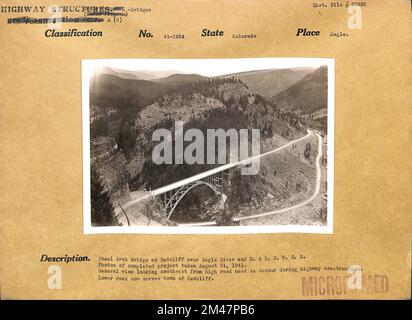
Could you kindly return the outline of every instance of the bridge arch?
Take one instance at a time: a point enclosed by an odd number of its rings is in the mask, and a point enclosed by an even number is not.
[[[224,195],[223,192],[216,187],[211,184],[201,180],[199,180],[194,182],[187,185],[183,186],[177,190],[169,200],[165,207],[165,211],[166,210],[170,207],[170,211],[167,214],[167,218],[168,220],[180,202],[185,196],[188,193],[193,189],[199,186],[204,185],[208,186],[211,189],[217,193]]]

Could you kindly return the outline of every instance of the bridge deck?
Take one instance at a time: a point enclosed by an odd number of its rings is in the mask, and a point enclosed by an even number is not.
[[[203,179],[209,176],[232,168],[241,165],[245,165],[256,159],[272,154],[281,150],[301,140],[305,139],[312,134],[312,131],[308,129],[305,136],[295,140],[291,141],[284,145],[278,148],[264,153],[256,156],[250,157],[240,161],[223,165],[201,173],[192,176],[181,180],[176,182],[154,190],[150,191],[151,196],[156,196],[178,188],[185,185],[195,181]]]
[[[305,139],[314,133],[311,130],[307,129],[307,134],[304,136],[295,140],[291,141],[284,145],[276,149],[239,161],[220,166],[192,176],[181,180],[171,184],[161,187],[157,189],[145,192],[143,195],[139,194],[140,195],[125,205],[126,208],[138,202],[148,198],[153,197],[164,194],[168,192],[179,188],[183,186],[191,183],[205,178],[212,175],[232,168],[241,165],[245,165],[256,159],[264,157],[277,152],[297,142]]]

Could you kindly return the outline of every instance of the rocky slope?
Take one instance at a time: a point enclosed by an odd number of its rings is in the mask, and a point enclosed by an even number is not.
[[[114,206],[117,206],[117,202],[120,199],[129,195],[127,164],[127,162],[124,156],[120,151],[114,139],[110,137],[99,137],[98,138],[91,140],[90,150],[91,148],[91,166],[95,166],[103,186],[104,190],[108,192],[111,201]]]

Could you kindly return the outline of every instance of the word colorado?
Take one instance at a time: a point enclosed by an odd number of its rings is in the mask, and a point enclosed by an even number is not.
[[[95,31],[91,29],[84,31],[80,31],[76,29],[70,29],[67,31],[57,31],[53,29],[47,29],[45,32],[45,37],[99,37],[103,36],[103,35],[102,31]]]

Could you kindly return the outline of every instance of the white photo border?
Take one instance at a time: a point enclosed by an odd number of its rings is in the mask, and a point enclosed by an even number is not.
[[[335,59],[331,58],[237,58],[211,59],[105,59],[81,60],[82,74],[82,132],[83,164],[83,234],[251,234],[274,233],[302,233],[333,234],[334,172],[334,120],[335,98]],[[327,145],[327,226],[284,225],[262,226],[196,226],[192,227],[188,226],[181,227],[177,226],[118,226],[96,227],[91,225],[90,172],[90,148],[89,101],[90,96],[89,85],[90,76],[97,66],[102,65],[106,66],[110,65],[114,66],[128,62],[142,65],[140,69],[147,69],[150,64],[156,65],[163,64],[169,69],[176,65],[207,63],[215,63],[246,66],[248,70],[258,70],[278,68],[290,68],[305,67],[313,65],[326,65],[328,74],[327,107],[328,120],[327,131],[328,140]]]

